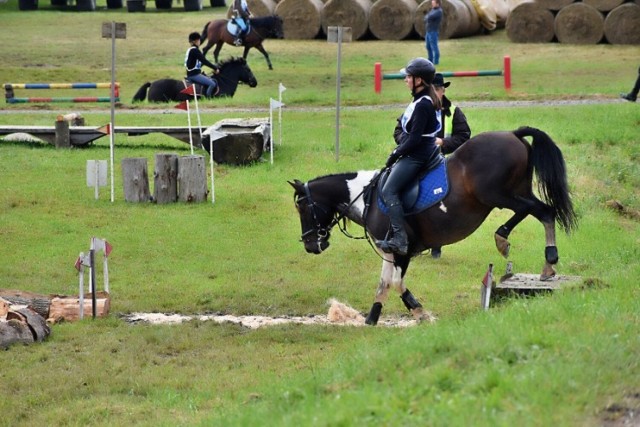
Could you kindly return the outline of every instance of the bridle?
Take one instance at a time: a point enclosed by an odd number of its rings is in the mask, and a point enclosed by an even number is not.
[[[338,209],[334,215],[330,223],[326,226],[322,226],[318,218],[317,208],[326,213],[330,212],[327,208],[316,202],[313,199],[307,182],[304,187],[305,195],[294,200],[294,203],[298,206],[301,201],[308,200],[308,206],[310,207],[311,213],[315,227],[303,232],[300,241],[304,242],[306,238],[315,233],[317,243],[328,240],[330,236],[332,228],[336,225],[345,236],[352,239],[365,239],[369,240],[368,235],[365,230],[365,236],[359,237],[353,236],[347,231],[346,226],[347,213],[349,209],[364,193],[365,189],[342,209]]]

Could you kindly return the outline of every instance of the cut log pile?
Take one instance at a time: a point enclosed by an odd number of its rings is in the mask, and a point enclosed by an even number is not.
[[[44,295],[16,290],[0,289],[0,349],[7,349],[11,344],[22,343],[26,344],[43,341],[51,334],[50,324],[62,321],[74,321],[80,319],[80,305],[78,296]],[[110,307],[110,298],[107,292],[96,292],[96,317],[103,317],[108,315]],[[84,297],[84,317],[92,317],[92,295],[87,293]]]
[[[580,1],[570,0],[528,0],[512,9],[506,24],[507,34],[511,41],[519,43],[536,43],[556,41],[561,43],[576,44],[596,44],[602,42],[607,42],[611,44],[640,44],[640,2],[633,0],[585,0]]]

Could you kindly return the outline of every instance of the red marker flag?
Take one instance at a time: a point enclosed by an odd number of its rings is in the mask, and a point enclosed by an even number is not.
[[[110,135],[111,133],[111,124],[109,123],[97,129],[97,131],[102,133],[106,135]]]
[[[175,108],[184,110],[188,110],[188,108],[187,101],[182,101],[182,102],[175,106]]]
[[[194,96],[194,85],[191,85],[181,91],[180,93]]]

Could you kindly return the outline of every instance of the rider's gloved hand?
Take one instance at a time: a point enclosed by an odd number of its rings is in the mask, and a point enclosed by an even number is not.
[[[400,158],[400,156],[397,152],[397,150],[394,150],[389,157],[386,163],[386,167],[389,168]]]

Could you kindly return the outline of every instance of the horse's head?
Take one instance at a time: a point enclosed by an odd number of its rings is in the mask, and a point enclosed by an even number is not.
[[[329,205],[325,205],[313,199],[312,195],[309,189],[309,185],[297,180],[288,183],[294,188],[294,202],[300,217],[302,232],[301,239],[308,253],[320,254],[329,247],[329,241],[331,228],[335,224],[334,219],[334,212]]]
[[[279,39],[283,39],[284,37],[283,25],[283,21],[281,17],[274,14],[273,18],[272,37]]]
[[[245,59],[241,57],[232,58],[220,64],[220,72],[221,74],[230,70],[236,74],[238,81],[246,84],[250,87],[256,87],[258,83],[256,78]]]

